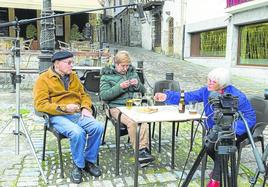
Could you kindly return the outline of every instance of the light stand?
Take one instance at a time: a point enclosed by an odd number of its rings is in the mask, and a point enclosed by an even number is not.
[[[13,133],[15,136],[15,154],[19,156],[19,136],[23,134],[20,131],[20,126],[21,126],[25,134],[22,135],[25,135],[30,146],[32,153],[34,156],[37,162],[40,171],[44,181],[47,185],[47,179],[44,173],[38,158],[36,154],[34,146],[30,136],[29,135],[28,131],[25,126],[23,121],[22,116],[20,113],[20,86],[21,82],[20,67],[20,40],[19,36],[20,30],[20,26],[18,20],[16,19],[14,27],[15,27],[16,33],[16,38],[14,41],[14,46],[12,52],[13,52],[15,63],[14,61],[16,72],[15,76],[16,90],[16,113],[14,114],[13,115],[11,120],[4,126],[0,132],[0,135],[8,125],[14,120],[15,120],[15,131],[14,129]]]

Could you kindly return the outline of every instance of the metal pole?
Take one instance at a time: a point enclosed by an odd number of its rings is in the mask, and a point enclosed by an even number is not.
[[[41,72],[47,69],[51,66],[51,59],[53,52],[54,54],[55,46],[55,36],[54,32],[55,28],[54,18],[51,18],[47,19],[42,19],[41,22],[40,44],[41,53],[39,56],[39,71]],[[53,15],[53,11],[51,9],[51,0],[43,0],[43,7],[41,15],[41,17],[45,17]]]
[[[14,50],[15,56],[15,63],[16,73],[15,77],[16,89],[16,114],[12,117],[15,118],[15,133],[14,131],[15,137],[15,154],[19,155],[19,144],[20,126],[20,85],[21,81],[20,70],[20,40],[19,35],[20,29],[18,24],[16,27],[16,40],[14,41],[15,47],[13,50]]]

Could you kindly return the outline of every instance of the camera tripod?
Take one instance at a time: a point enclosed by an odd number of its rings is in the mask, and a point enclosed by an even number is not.
[[[235,159],[236,146],[230,144],[230,142],[234,140],[234,137],[230,136],[224,136],[224,133],[225,132],[218,131],[216,132],[219,132],[218,138],[219,137],[223,136],[226,141],[220,142],[219,146],[217,147],[218,153],[219,156],[220,154],[220,160],[221,180],[221,184],[225,184],[223,185],[226,186],[231,187],[229,186],[235,187],[237,186],[236,169],[236,157]],[[252,183],[253,187],[258,177],[259,173],[264,173],[265,171],[264,165],[263,163],[266,159],[268,156],[268,146],[267,146],[262,159],[261,158],[259,152],[254,143],[254,141],[249,127],[248,124],[243,115],[239,110],[237,113],[241,118],[244,122],[248,137],[250,144],[251,144],[253,153],[258,166],[255,177],[252,179]],[[193,176],[201,161],[205,155],[206,151],[206,147],[204,145],[199,154],[185,180],[183,184],[182,183],[182,187],[187,187]],[[229,170],[228,165],[228,161],[230,161],[230,173]],[[263,184],[265,185],[265,183],[266,177]],[[202,182],[202,187],[204,181],[200,181]],[[267,173],[267,167],[266,169],[266,175]]]
[[[13,120],[15,121],[15,131],[14,129],[13,133],[15,136],[15,154],[19,156],[19,137],[20,135],[24,135],[26,138],[30,146],[32,153],[34,156],[37,162],[40,171],[44,181],[47,185],[47,178],[46,178],[38,158],[36,154],[34,146],[30,136],[27,130],[23,121],[22,116],[20,113],[20,85],[21,81],[20,68],[20,40],[19,36],[20,28],[18,22],[15,26],[16,33],[16,37],[14,41],[14,46],[12,49],[12,51],[14,58],[13,58],[15,62],[14,63],[16,70],[15,78],[16,88],[16,113],[14,114],[13,115],[11,120],[7,122],[7,124],[1,129],[0,134],[4,131],[7,126],[10,125]],[[24,132],[25,133],[20,132],[20,128],[21,126]]]
[[[221,170],[220,176],[221,180],[221,184],[224,184],[224,186],[230,186],[235,187],[237,186],[236,171],[236,163],[235,154],[236,148],[234,145],[233,146],[235,137],[233,136],[228,136],[230,137],[219,140],[219,144],[217,147],[217,151],[214,156],[219,156],[220,164],[220,172]],[[182,183],[182,187],[187,187],[192,178],[200,163],[203,159],[207,159],[206,156],[206,146],[204,145],[198,155],[183,184]],[[224,136],[224,134],[219,133],[219,137]],[[230,171],[228,167],[228,166],[228,162],[230,162]],[[203,187],[204,181],[201,181]],[[205,169],[204,166],[202,166],[202,169]]]

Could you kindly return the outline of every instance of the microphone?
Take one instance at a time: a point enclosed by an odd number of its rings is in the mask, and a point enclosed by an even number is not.
[[[146,22],[145,15],[143,9],[143,5],[139,3],[138,5],[137,3],[137,10],[139,17],[141,21],[141,23],[145,23]]]

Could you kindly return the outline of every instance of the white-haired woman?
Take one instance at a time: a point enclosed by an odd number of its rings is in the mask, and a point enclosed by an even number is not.
[[[217,68],[208,73],[207,79],[207,85],[197,90],[184,93],[185,104],[189,104],[189,102],[203,102],[204,106],[204,111],[208,119],[205,122],[207,129],[210,130],[215,124],[213,117],[214,112],[213,108],[209,102],[208,98],[215,95],[215,93],[220,94],[224,94],[228,93],[232,95],[238,97],[238,109],[244,116],[250,128],[254,126],[256,122],[256,116],[255,112],[250,103],[246,97],[245,94],[230,84],[230,74],[228,70],[224,68]],[[214,146],[210,146],[206,149],[208,154],[214,161],[214,168],[211,174],[211,179],[206,187],[220,187],[220,161],[219,156],[215,153]],[[180,92],[171,91],[167,91],[164,93],[155,93],[154,99],[161,102],[165,101],[165,103],[170,104],[178,104],[180,99]],[[236,138],[236,143],[243,141],[247,136],[246,128],[242,119],[238,118],[234,123],[235,131],[237,139]]]

